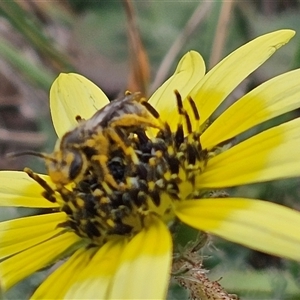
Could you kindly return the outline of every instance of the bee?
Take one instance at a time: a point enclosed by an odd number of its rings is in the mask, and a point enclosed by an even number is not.
[[[145,129],[149,127],[161,130],[164,126],[160,118],[159,113],[152,107],[140,93],[136,93],[132,94],[127,92],[124,98],[112,101],[93,115],[90,119],[84,120],[77,116],[78,124],[73,130],[66,133],[56,144],[52,154],[37,153],[30,151],[12,155],[28,154],[43,157],[49,176],[58,189],[72,182],[79,183],[84,177],[91,166],[96,175],[110,186],[116,189],[121,187],[116,181],[109,170],[107,164],[110,158],[110,153],[113,145],[121,150],[127,159],[135,164],[139,164],[139,160],[133,148],[126,138],[130,133],[134,133],[135,130]]]

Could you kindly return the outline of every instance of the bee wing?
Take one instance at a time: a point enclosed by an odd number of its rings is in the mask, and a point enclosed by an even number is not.
[[[86,126],[91,129],[100,126],[107,127],[113,119],[122,117],[122,115],[127,114],[139,114],[139,109],[140,105],[139,102],[141,98],[140,93],[136,93],[127,95],[123,98],[114,100],[98,111],[86,122]]]

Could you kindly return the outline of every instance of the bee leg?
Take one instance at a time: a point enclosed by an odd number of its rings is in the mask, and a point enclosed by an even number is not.
[[[26,167],[25,169],[24,167],[24,172],[28,174],[27,175],[35,181],[42,187],[44,188],[43,196],[49,201],[55,203],[56,201],[55,195],[55,191],[51,188],[49,184],[37,174],[32,171],[31,169]]]
[[[98,174],[100,178],[103,178],[103,181],[107,183],[107,184],[115,189],[119,190],[120,189],[120,185],[119,185],[111,174],[107,166],[108,158],[106,155],[100,154],[98,155],[96,155],[92,156],[92,165]]]
[[[84,121],[86,120],[79,115],[78,114],[75,118],[75,120],[79,123]]]
[[[122,149],[124,153],[130,160],[132,162],[136,165],[140,164],[139,163],[139,159],[133,148],[130,144],[127,143],[126,138],[119,128],[107,128],[107,133],[109,137],[110,138]]]
[[[120,127],[128,128],[133,127],[139,128],[144,127],[142,128],[149,127],[159,129],[163,129],[163,125],[158,122],[157,119],[150,118],[146,116],[141,116],[129,114],[125,114],[120,118],[110,123],[111,127],[115,128]]]

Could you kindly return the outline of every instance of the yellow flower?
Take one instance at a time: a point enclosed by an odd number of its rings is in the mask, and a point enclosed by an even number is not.
[[[162,158],[153,156],[154,166],[167,168],[162,174],[164,183],[159,191],[157,204],[146,188],[145,199],[140,208],[134,203],[126,206],[130,211],[121,223],[127,220],[132,226],[125,232],[117,231],[101,240],[96,237],[104,223],[97,223],[99,211],[92,215],[92,222],[84,213],[88,201],[67,203],[62,194],[54,195],[57,201],[51,202],[41,195],[45,190],[23,172],[1,171],[0,205],[9,206],[43,208],[47,213],[0,223],[0,270],[2,287],[6,290],[29,275],[64,258],[68,258],[53,271],[34,293],[33,298],[40,299],[161,299],[165,297],[168,286],[172,257],[172,240],[167,224],[177,216],[183,222],[193,227],[258,250],[300,261],[300,236],[298,232],[300,225],[300,213],[286,207],[257,199],[233,198],[203,198],[200,193],[209,190],[296,176],[300,175],[300,153],[298,149],[300,141],[299,118],[264,131],[230,148],[227,141],[254,126],[277,116],[300,107],[300,70],[291,71],[266,82],[244,96],[226,110],[211,124],[207,126],[207,120],[236,86],[291,38],[295,33],[290,30],[281,30],[260,37],[233,52],[206,74],[202,57],[194,51],[189,52],[181,59],[175,72],[150,98],[149,103],[160,113],[160,118],[171,127],[173,141],[161,141],[166,151],[161,153]],[[109,103],[102,91],[87,79],[77,74],[61,74],[54,83],[50,92],[50,103],[54,126],[59,137],[63,137],[66,131],[77,125],[75,118],[78,115],[87,120],[97,111]],[[178,154],[174,145],[180,123],[184,124],[185,139],[178,148]],[[172,171],[171,162],[163,159],[175,156],[179,163],[177,172]],[[151,142],[157,143],[155,130],[149,128],[147,132]],[[180,99],[176,99],[174,90],[178,91],[183,101],[183,107],[179,114]],[[48,175],[40,175],[50,187],[55,188]],[[79,223],[70,227],[70,219],[75,213]],[[109,224],[112,212],[105,212],[110,216],[105,219]],[[199,133],[201,145],[196,143]],[[157,186],[160,178],[155,177]],[[112,200],[109,194],[105,199]]]

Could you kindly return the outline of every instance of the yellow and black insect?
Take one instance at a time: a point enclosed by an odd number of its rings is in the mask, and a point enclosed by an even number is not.
[[[71,182],[77,183],[83,179],[87,171],[92,167],[94,172],[100,180],[105,182],[110,186],[116,189],[120,188],[120,186],[113,177],[107,165],[111,152],[114,148],[122,150],[125,158],[137,165],[139,160],[134,150],[126,138],[130,132],[134,133],[137,130],[144,130],[149,127],[158,129],[162,129],[163,125],[159,118],[159,114],[146,100],[140,93],[126,93],[124,98],[113,101],[95,113],[90,119],[86,120],[78,118],[79,122],[78,126],[68,132],[58,141],[52,154],[37,153],[28,151],[20,154],[29,154],[39,156],[44,158],[48,174],[53,182],[59,188]]]

